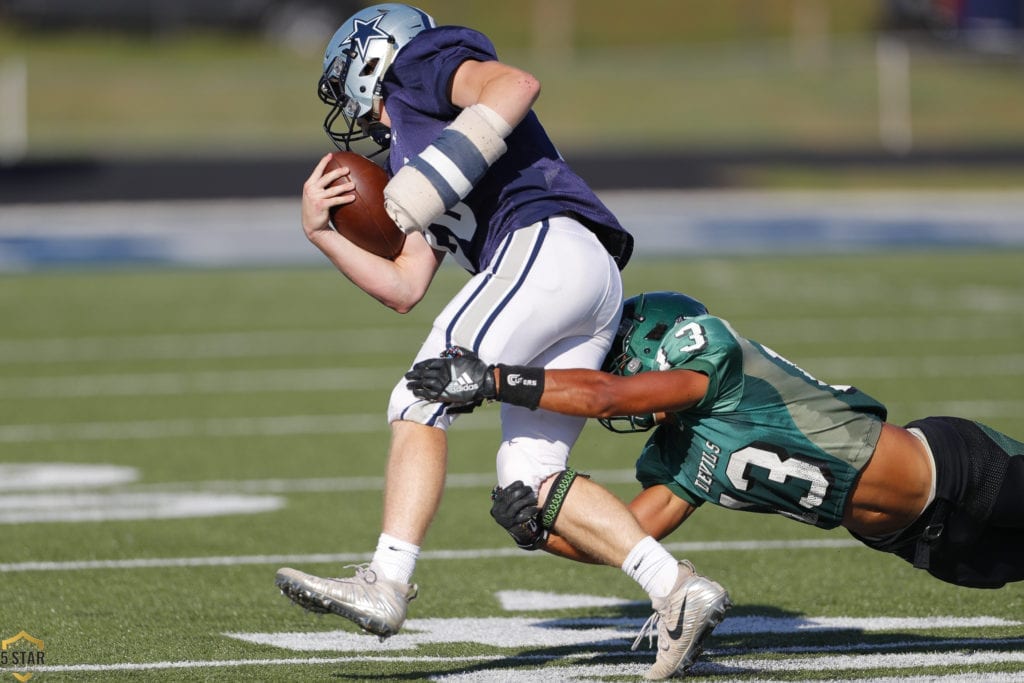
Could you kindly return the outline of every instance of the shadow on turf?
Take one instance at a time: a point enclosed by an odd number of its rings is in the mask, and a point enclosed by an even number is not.
[[[832,651],[848,655],[889,653],[944,652],[962,646],[977,651],[1024,647],[1024,638],[957,638],[895,632],[871,632],[860,629],[849,629],[815,630],[780,633],[714,633],[706,644],[707,651],[687,673],[687,677],[730,678],[762,677],[767,672],[756,668],[723,664],[715,661],[719,658],[755,655],[822,655]],[[392,669],[378,675],[350,674],[340,671],[331,674],[331,678],[341,680],[421,680],[449,676],[515,669],[543,674],[545,664],[565,666],[598,665],[635,665],[646,668],[654,663],[656,643],[649,647],[646,637],[635,652],[629,651],[621,638],[596,640],[573,646],[526,649],[492,660],[441,670],[433,669],[399,672]],[[733,608],[725,621],[741,617],[799,620],[807,615],[767,605],[753,605]],[[637,629],[649,613],[631,607],[605,611],[589,618],[637,620]],[[587,617],[559,617],[537,622],[565,628],[566,622]],[[429,652],[422,646],[415,651],[420,655],[446,656],[444,652]],[[581,657],[580,652],[593,652],[591,656]]]

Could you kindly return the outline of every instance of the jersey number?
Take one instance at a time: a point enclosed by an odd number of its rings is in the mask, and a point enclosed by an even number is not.
[[[475,217],[471,209],[464,202],[460,202],[435,220],[429,227],[425,235],[429,244],[435,248],[448,251],[462,267],[471,270],[472,266],[464,254],[470,242],[477,227]]]
[[[683,353],[690,353],[698,351],[704,348],[708,343],[706,334],[704,328],[696,322],[691,322],[678,329],[673,335],[675,339],[684,339],[685,343],[677,349]],[[666,370],[672,367],[669,361],[663,344],[656,353],[655,362],[658,363],[660,369]]]
[[[776,453],[752,446],[748,446],[732,454],[727,467],[727,475],[735,488],[744,491],[748,490],[752,482],[750,475],[752,465],[768,470],[768,481],[783,484],[793,479],[809,483],[808,491],[799,501],[800,505],[809,510],[816,508],[821,505],[828,490],[830,483],[824,472],[822,467],[793,457],[783,459]]]
[[[707,344],[707,339],[706,334],[702,326],[695,322],[691,322],[675,331],[674,338],[679,339],[685,337],[688,343],[678,348],[680,352],[691,352],[703,349]]]

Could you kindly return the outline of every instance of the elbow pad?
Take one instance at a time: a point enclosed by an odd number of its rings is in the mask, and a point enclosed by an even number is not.
[[[508,149],[505,140],[513,128],[495,111],[483,104],[475,104],[463,110],[422,153],[412,159],[395,174],[384,189],[385,209],[403,232],[423,231],[447,210],[465,198],[490,167]]]

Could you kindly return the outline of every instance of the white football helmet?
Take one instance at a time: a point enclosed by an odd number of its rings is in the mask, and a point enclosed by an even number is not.
[[[400,50],[417,34],[436,25],[432,17],[419,9],[405,4],[385,3],[371,6],[355,14],[340,26],[328,43],[324,56],[323,73],[318,84],[319,98],[332,107],[324,121],[324,127],[329,137],[339,149],[350,151],[354,142],[371,138],[378,148],[371,156],[387,149],[390,144],[390,129],[380,122],[382,78]],[[337,131],[333,129],[340,116],[343,122]]]

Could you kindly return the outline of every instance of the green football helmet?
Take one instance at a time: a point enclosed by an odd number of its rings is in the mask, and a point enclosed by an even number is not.
[[[623,376],[630,376],[647,371],[664,369],[656,357],[665,333],[683,319],[707,314],[708,310],[702,303],[687,295],[669,291],[646,292],[624,301],[622,317],[611,348],[602,366],[603,371]],[[621,416],[599,419],[603,427],[615,432],[637,432],[650,430],[657,423],[654,414]]]

